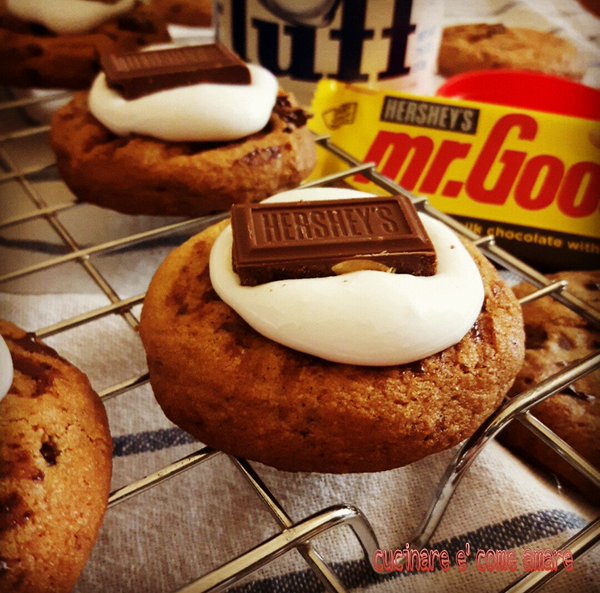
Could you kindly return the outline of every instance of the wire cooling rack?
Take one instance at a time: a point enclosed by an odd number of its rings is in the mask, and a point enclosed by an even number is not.
[[[84,248],[73,229],[60,220],[58,215],[83,206],[68,199],[49,199],[37,181],[58,180],[53,158],[48,154],[39,162],[29,162],[28,155],[31,144],[47,146],[48,125],[35,123],[22,113],[24,109],[43,108],[45,102],[58,99],[54,95],[15,100],[7,94],[0,105],[0,190],[14,196],[8,203],[13,205],[13,212],[0,214],[0,232],[15,234],[22,226],[42,222],[53,237],[58,255],[19,262],[15,258],[0,270],[0,291],[13,289],[16,282],[29,281],[28,286],[48,282],[48,271],[56,278],[66,266],[75,264],[108,300],[108,304],[68,319],[62,319],[34,332],[37,337],[46,338],[108,316],[118,315],[135,331],[138,325],[135,308],[143,302],[144,292],[126,296],[120,295],[94,260],[94,256],[119,252],[133,245],[175,235],[190,236],[224,215],[172,221],[125,236],[95,243]],[[322,509],[315,514],[294,522],[252,466],[243,459],[230,458],[236,469],[252,488],[279,526],[276,534],[180,589],[178,593],[194,593],[225,590],[246,576],[293,549],[298,551],[327,591],[340,593],[347,590],[336,573],[310,542],[316,536],[342,525],[350,527],[369,560],[379,547],[376,534],[361,510],[349,505],[339,505]],[[600,367],[600,351],[566,367],[555,375],[505,403],[458,450],[448,465],[419,528],[409,541],[412,546],[422,549],[430,541],[463,477],[484,447],[512,421],[519,421],[600,489],[600,472],[528,412],[532,406],[569,386],[578,379]],[[550,295],[595,325],[600,327],[600,314],[570,294],[566,282],[550,282],[541,274],[497,246],[491,236],[480,237],[450,217],[435,210],[425,199],[416,198],[377,172],[372,164],[361,163],[324,137],[318,137],[317,143],[338,158],[344,167],[340,173],[304,185],[329,185],[360,172],[386,192],[408,194],[419,209],[441,220],[472,242],[496,265],[528,281],[538,289],[521,303]],[[153,473],[113,491],[109,499],[109,509],[193,468],[222,453],[203,447]],[[600,522],[597,518],[563,544],[577,559],[600,541]],[[504,591],[513,593],[535,590],[557,575],[563,567],[559,561],[559,572],[533,572],[517,580]],[[99,392],[105,402],[149,382],[147,373],[140,373],[119,381]]]

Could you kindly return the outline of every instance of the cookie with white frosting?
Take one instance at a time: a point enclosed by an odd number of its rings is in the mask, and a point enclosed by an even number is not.
[[[203,442],[224,451],[290,471],[349,472],[379,471],[404,465],[454,445],[473,433],[500,403],[522,363],[524,340],[520,307],[491,264],[473,246],[463,244],[449,229],[430,219],[425,221],[438,256],[438,270],[434,276],[419,278],[367,270],[332,277],[280,280],[257,286],[241,286],[234,273],[227,244],[227,222],[210,227],[174,251],[156,272],[145,301],[140,331],[148,359],[150,378],[157,400],[170,419]],[[281,200],[323,199],[323,191],[334,198],[364,195],[350,190],[310,190],[289,191],[275,198]],[[440,332],[452,337],[449,343],[436,345],[437,351],[415,359],[409,343],[421,344]],[[411,291],[411,284],[420,284],[412,299],[395,299],[381,291]],[[435,315],[436,299],[439,307],[448,307],[443,323],[449,327],[440,327]],[[422,318],[422,328],[410,324],[403,330],[402,317]],[[466,329],[458,327],[470,315]],[[471,291],[481,293],[472,300]],[[468,302],[466,313],[460,305]]]
[[[249,82],[244,84],[203,81],[150,92],[128,100],[112,87],[105,73],[99,74],[89,93],[81,93],[54,115],[51,131],[51,144],[56,154],[59,171],[68,186],[79,199],[125,213],[173,216],[196,216],[227,209],[234,203],[258,201],[279,191],[297,186],[313,169],[316,157],[313,138],[306,125],[308,115],[294,101],[293,97],[279,90],[276,78],[263,67],[240,63],[249,70]],[[176,51],[183,52],[207,51],[207,46],[158,49],[152,55]]]
[[[110,485],[112,447],[105,409],[84,374],[50,348],[10,323],[0,320],[0,331],[10,351],[10,361],[0,350],[0,368],[3,373],[14,367],[14,375],[7,394],[0,402],[0,590],[15,593],[66,593],[72,590],[95,542],[106,507]]]
[[[99,0],[55,0],[44,2],[33,0],[4,0],[0,5],[0,84],[18,87],[84,89],[89,86],[100,69],[100,58],[103,53],[118,51],[131,51],[143,46],[170,40],[166,22],[152,7],[137,0],[117,0],[113,2],[103,2]]]

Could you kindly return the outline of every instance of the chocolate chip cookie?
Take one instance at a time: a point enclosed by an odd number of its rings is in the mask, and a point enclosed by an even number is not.
[[[68,186],[79,199],[125,213],[170,216],[196,216],[227,209],[234,203],[257,201],[279,191],[296,186],[308,175],[314,166],[316,158],[313,138],[306,125],[307,116],[288,94],[279,94],[269,122],[261,131],[236,141],[223,142],[167,142],[137,135],[124,138],[115,135],[92,116],[87,105],[87,93],[80,93],[71,102],[56,113],[52,121],[51,144],[56,154],[59,171]]]
[[[484,306],[472,329],[457,345],[410,364],[380,367],[332,363],[278,344],[257,333],[217,296],[210,282],[208,263],[212,244],[226,223],[210,227],[174,251],[157,271],[145,299],[140,330],[149,365],[150,379],[157,399],[167,417],[207,445],[288,471],[349,472],[370,472],[402,466],[452,446],[469,436],[499,405],[522,363],[524,338],[519,304],[492,266],[473,246],[467,246],[480,270],[485,290]]]
[[[0,403],[0,590],[15,593],[66,593],[72,590],[95,542],[107,503],[111,473],[112,448],[105,409],[84,374],[62,358],[53,350],[8,322],[0,321],[0,331],[11,353],[14,367],[14,379],[8,394]]]
[[[600,348],[600,330],[551,297],[545,297],[523,306],[526,336],[526,348],[525,361],[511,391],[512,395],[520,393],[560,370],[568,363],[582,358]],[[536,406],[531,412],[596,467],[600,467],[600,371],[596,371],[571,385],[568,392],[556,395]],[[597,501],[598,491],[580,474],[529,431],[515,421],[504,432],[504,441],[530,459],[543,466]],[[561,272],[548,277],[552,280],[566,280],[568,284],[567,290],[594,308],[600,309],[600,271]],[[522,297],[534,291],[532,285],[522,284],[513,288],[518,297]]]
[[[438,71],[444,76],[450,76],[468,71],[505,68],[541,72],[578,80],[582,78],[586,68],[586,59],[572,43],[552,33],[547,33],[525,28],[507,27],[502,24],[479,23],[452,26],[444,29],[438,58]]]
[[[166,22],[181,25],[195,27],[208,27],[212,24],[213,0],[152,0],[152,6],[161,16]]]
[[[121,51],[132,51],[148,44],[170,41],[166,23],[153,8],[138,2],[132,11],[109,20],[87,33],[81,34],[59,35],[53,33],[42,25],[23,21],[10,14],[7,9],[0,6],[0,84],[18,87],[84,89],[89,86],[100,69],[100,54]]]

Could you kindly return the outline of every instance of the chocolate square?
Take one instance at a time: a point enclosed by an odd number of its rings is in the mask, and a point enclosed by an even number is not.
[[[242,284],[250,286],[282,279],[330,276],[335,274],[333,267],[351,261],[367,262],[394,272],[418,275],[433,275],[436,270],[436,254],[430,239],[411,201],[402,195],[390,197],[280,203],[241,204],[232,206],[231,219],[233,235],[233,266]]]
[[[127,99],[135,99],[158,91],[201,83],[236,84],[249,84],[251,80],[250,72],[246,64],[233,53],[220,43],[194,46],[183,46],[156,50],[107,54],[102,56],[102,67],[105,73],[108,85],[119,92]]]

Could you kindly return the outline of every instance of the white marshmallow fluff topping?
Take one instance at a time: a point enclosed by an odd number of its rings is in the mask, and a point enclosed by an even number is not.
[[[458,343],[472,327],[480,312],[484,298],[484,288],[478,268],[470,255],[452,230],[429,216],[421,214],[421,219],[434,246],[437,257],[437,273],[431,276],[417,276],[368,270],[321,278],[279,280],[256,286],[242,286],[232,266],[232,232],[230,226],[226,227],[215,242],[210,255],[210,276],[213,287],[222,300],[235,310],[250,326],[269,339],[299,351],[338,363],[377,366],[405,364],[427,357]],[[371,195],[363,192],[334,188],[295,189],[277,195],[265,201],[291,202],[295,201],[357,198]]]
[[[7,394],[12,384],[14,370],[11,356],[7,346],[3,338],[0,335],[0,401]]]
[[[133,8],[136,0],[119,0],[113,4],[109,4],[97,1],[87,0],[6,0],[6,7],[9,13],[22,20],[41,24],[51,31],[57,34],[79,34],[88,32],[104,22],[127,12]]]
[[[147,135],[164,141],[228,141],[238,139],[259,131],[267,124],[276,101],[278,90],[277,78],[267,70],[257,65],[248,64],[252,81],[248,85],[204,83],[158,91],[129,101],[107,85],[105,74],[100,73],[92,85],[89,97],[89,110],[105,126],[120,137],[135,134]]]

